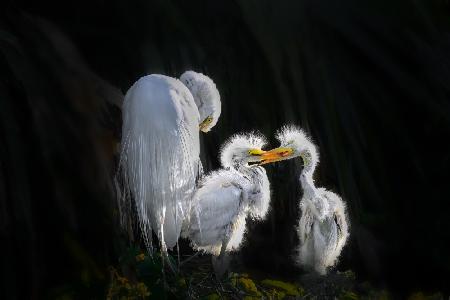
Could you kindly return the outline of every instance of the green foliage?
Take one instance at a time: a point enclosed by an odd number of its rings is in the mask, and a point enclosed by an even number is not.
[[[359,298],[359,297],[356,293],[349,291],[345,291],[339,296],[339,300],[358,300]]]
[[[156,253],[151,257],[144,253],[138,248],[129,248],[120,259],[119,264],[122,273],[111,267],[111,280],[107,294],[107,299],[170,299],[174,298],[183,299],[244,299],[248,300],[257,299],[285,299],[289,297],[298,297],[304,294],[303,288],[293,283],[270,279],[259,281],[253,278],[248,274],[231,273],[220,280],[215,277],[210,260],[210,256],[200,256],[196,258],[175,273],[168,270],[165,266],[160,253]],[[177,266],[175,258],[170,256],[168,258],[174,266]]]
[[[184,257],[185,263],[178,265],[176,257],[170,255],[163,258],[159,251],[150,256],[137,246],[126,249],[116,265],[109,268],[110,277],[106,276],[102,282],[87,282],[82,277],[79,283],[63,286],[52,294],[54,299],[103,298],[110,300],[141,299],[197,299],[201,300],[238,299],[252,300],[259,299],[277,300],[284,299],[319,299],[325,297],[330,297],[343,300],[378,299],[388,300],[392,298],[388,291],[375,289],[369,282],[357,283],[355,274],[350,270],[329,275],[314,281],[301,283],[294,278],[288,281],[271,278],[258,279],[250,273],[230,273],[221,279],[217,279],[212,268],[210,255],[199,255]],[[427,295],[421,292],[416,292],[410,296],[408,300],[438,300],[443,299],[440,293]],[[168,261],[176,270],[172,271],[168,266]]]
[[[175,273],[169,270],[167,266],[168,263],[176,267],[176,260],[171,256],[163,257],[160,252],[155,252],[152,257],[145,253],[140,249],[136,247],[132,247],[123,255],[119,261],[122,269],[127,271],[127,275],[130,279],[133,278],[136,288],[140,288],[141,295],[143,292],[143,285],[148,288],[150,294],[148,295],[150,299],[157,299],[180,298],[184,297],[184,290],[187,288],[186,281],[181,275],[181,273]]]
[[[236,288],[237,290],[241,290],[243,293],[250,297],[261,297],[262,295],[261,293],[256,286],[253,280],[249,278],[248,274],[243,274],[231,273],[229,277],[229,280],[232,286]]]
[[[290,283],[276,280],[272,280],[266,279],[260,282],[262,284],[269,287],[273,287],[278,289],[282,291],[287,295],[294,296],[302,296],[304,293],[304,289],[301,287],[297,285]]]
[[[112,268],[110,269],[111,276],[111,282],[106,298],[107,300],[118,299],[144,299],[151,295],[146,284],[142,282],[138,282],[134,284],[130,282],[127,278],[120,275],[116,269]]]

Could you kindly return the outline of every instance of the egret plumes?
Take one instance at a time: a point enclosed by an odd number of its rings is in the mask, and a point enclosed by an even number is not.
[[[181,77],[181,81],[175,78],[155,74],[142,77],[126,93],[123,108],[123,119],[120,170],[124,178],[125,192],[123,199],[132,198],[138,216],[141,232],[148,247],[151,247],[151,233],[153,229],[158,236],[163,251],[176,245],[184,219],[189,215],[192,197],[196,186],[196,181],[201,172],[201,163],[199,157],[199,130],[207,132],[215,125],[220,115],[220,96],[213,81],[203,74],[187,71]]]
[[[348,221],[345,204],[340,197],[336,194],[323,188],[317,188],[314,182],[313,175],[316,167],[319,162],[319,156],[316,147],[309,137],[299,128],[291,126],[286,126],[277,132],[276,138],[280,141],[281,146],[266,153],[267,160],[262,163],[266,163],[288,159],[296,157],[301,157],[304,165],[300,178],[300,182],[303,189],[303,195],[300,202],[301,216],[297,230],[300,241],[300,246],[298,250],[298,261],[301,265],[314,270],[320,274],[325,274],[328,268],[334,266],[348,238]]]
[[[242,242],[246,226],[246,219],[248,215],[256,219],[263,219],[268,212],[270,197],[270,185],[264,168],[258,165],[264,158],[265,151],[260,149],[266,144],[265,138],[258,134],[250,133],[234,135],[225,142],[221,150],[221,159],[222,169],[212,172],[203,179],[194,195],[189,226],[186,233],[195,249],[221,257],[227,252],[238,249]]]

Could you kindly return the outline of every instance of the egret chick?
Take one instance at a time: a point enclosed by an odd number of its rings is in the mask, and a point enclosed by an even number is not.
[[[213,81],[205,75],[188,70],[178,79],[162,75],[154,74],[142,77],[127,91],[124,102],[120,168],[124,179],[125,195],[131,196],[135,205],[142,234],[147,246],[151,248],[151,231],[154,230],[160,241],[162,250],[165,254],[167,248],[172,248],[178,241],[183,221],[187,216],[198,177],[202,171],[200,159],[199,130],[207,132],[216,124],[221,112],[220,95]]]
[[[260,149],[266,144],[265,137],[252,133],[250,134],[237,134],[228,139],[222,147],[220,158],[223,169],[212,172],[203,179],[193,197],[193,204],[190,216],[190,224],[186,234],[189,238],[194,248],[219,257],[219,261],[224,259],[225,252],[236,250],[241,244],[246,227],[246,218],[248,214],[255,219],[263,219],[268,212],[270,197],[270,185],[264,168],[257,165],[263,161],[265,151]],[[224,265],[218,267],[223,269]]]
[[[300,202],[301,216],[297,230],[300,241],[300,246],[298,250],[298,263],[307,268],[313,269],[321,275],[326,274],[328,268],[334,266],[348,238],[348,221],[345,204],[340,197],[336,194],[323,188],[316,188],[313,177],[314,171],[319,161],[319,156],[316,147],[309,137],[299,128],[292,126],[286,126],[277,132],[276,138],[280,141],[281,146],[266,153],[266,159],[262,164],[271,162],[284,160],[296,157],[302,157],[304,167],[300,176],[300,181],[303,191],[303,195]]]

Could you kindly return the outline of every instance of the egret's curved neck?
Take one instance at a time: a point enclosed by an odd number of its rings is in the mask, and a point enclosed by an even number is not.
[[[256,183],[260,181],[260,178],[263,174],[262,170],[263,171],[264,171],[262,167],[249,167],[245,165],[241,165],[234,169],[240,173],[244,176],[248,178],[252,183]]]
[[[305,192],[313,193],[316,189],[312,173],[307,173],[304,170],[300,176],[300,180],[302,187],[303,188]]]
[[[317,164],[317,159],[315,155],[314,154],[312,154],[316,152],[309,149],[303,151],[302,156],[304,166],[303,169],[303,173],[310,175],[312,177],[316,168]]]
[[[236,169],[237,171],[241,173],[245,176],[251,178],[255,175],[254,174],[252,171],[252,168],[248,167],[244,165],[239,165]]]
[[[305,150],[306,155],[303,155],[303,159],[304,165],[300,179],[301,184],[305,191],[310,190],[310,191],[314,191],[316,189],[313,178],[314,172],[316,168],[317,162],[313,159],[315,159],[307,149],[306,152]]]

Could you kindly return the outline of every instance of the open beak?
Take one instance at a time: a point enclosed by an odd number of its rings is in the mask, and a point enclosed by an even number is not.
[[[256,148],[254,149],[250,149],[248,152],[248,154],[252,157],[256,159],[254,160],[252,160],[247,164],[252,165],[257,165],[259,166],[263,160],[262,155],[263,155],[267,152],[261,149],[256,149]]]
[[[261,155],[261,161],[260,165],[262,165],[279,161],[287,159],[291,156],[294,151],[292,148],[284,147],[279,147],[266,152]]]

